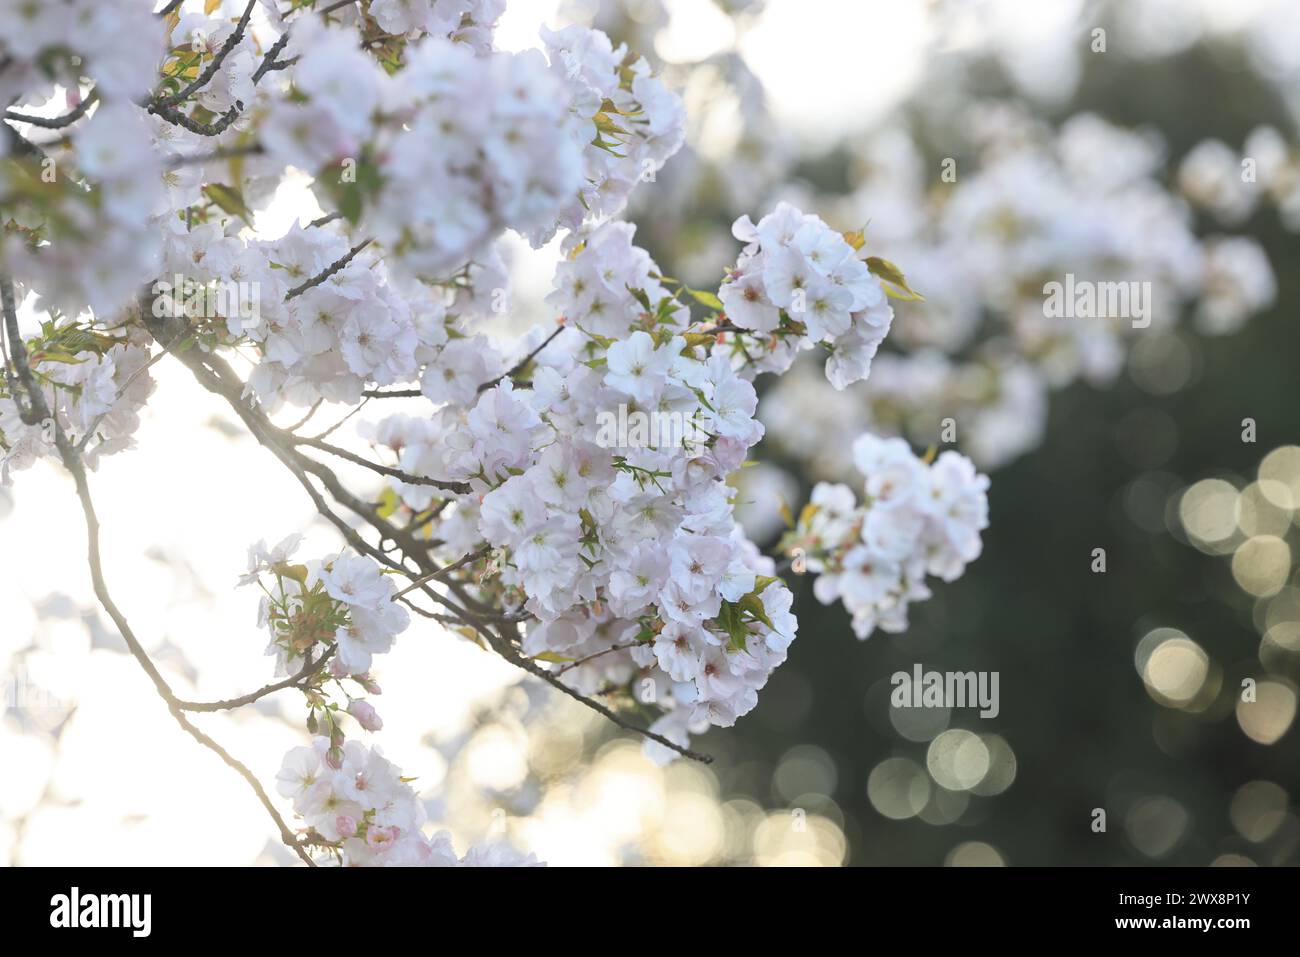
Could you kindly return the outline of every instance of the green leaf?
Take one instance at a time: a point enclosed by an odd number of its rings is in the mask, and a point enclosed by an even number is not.
[[[739,606],[724,600],[714,621],[717,626],[729,635],[730,640],[728,646],[731,650],[740,651],[745,651],[748,632],[744,624]]]
[[[203,191],[213,203],[226,212],[242,219],[248,224],[252,224],[253,214],[246,204],[239,190],[229,186],[214,183],[203,186]]]
[[[41,362],[50,361],[69,364],[81,364],[85,360],[74,355],[60,350],[43,350],[33,355],[33,362]]]
[[[710,292],[700,290],[696,290],[689,287],[683,287],[694,299],[709,308],[718,311],[723,311],[724,306],[718,296]]]
[[[292,564],[285,562],[281,562],[272,566],[272,571],[278,575],[298,581],[300,583],[305,583],[308,576],[308,570],[306,566],[301,564]]]
[[[386,486],[382,491],[379,498],[379,506],[376,511],[376,514],[383,519],[387,519],[393,516],[397,510],[400,504],[400,499],[396,491],[391,487]]]
[[[623,145],[616,142],[606,141],[599,134],[589,143],[592,145],[609,153],[617,158],[626,158],[626,154],[622,154],[615,151],[614,147]]]
[[[702,346],[707,347],[713,344],[716,339],[716,334],[708,333],[688,333],[683,335],[687,345],[681,350],[683,355],[688,354],[693,348]]]
[[[756,593],[752,592],[742,597],[739,603],[739,607],[750,614],[754,620],[761,622],[769,628],[774,627],[766,612],[762,601]]]
[[[341,190],[338,202],[339,213],[350,223],[354,225],[359,221],[362,212],[363,202],[360,190],[353,188]]]
[[[910,288],[901,270],[894,263],[879,257],[867,257],[866,262],[871,273],[881,279],[886,293],[889,297],[907,301],[924,301],[924,297]]]
[[[576,327],[585,335],[602,348],[607,349],[615,343],[614,339],[590,331],[579,325]]]
[[[534,660],[544,661],[551,663],[561,663],[573,661],[573,658],[564,656],[552,651],[545,651],[533,656]]]
[[[638,302],[646,312],[653,312],[648,296],[643,289],[626,286],[628,290]]]
[[[628,131],[618,126],[605,111],[600,111],[593,117],[593,121],[598,131],[602,133],[609,133],[625,135],[630,135]]]

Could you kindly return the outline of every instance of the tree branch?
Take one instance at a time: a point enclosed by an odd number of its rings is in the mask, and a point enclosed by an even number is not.
[[[443,580],[447,574],[464,566],[470,564],[491,553],[493,547],[489,545],[481,548],[436,571],[423,576],[415,580],[408,586],[397,593],[394,597],[398,598],[417,588],[429,582]]]
[[[261,155],[266,151],[261,144],[257,142],[242,146],[236,146],[219,148],[210,152],[184,155],[175,155],[166,162],[167,169],[175,169],[194,164],[200,164],[251,155]]]
[[[292,61],[281,63],[277,61],[278,54],[283,50],[289,41],[290,37],[290,32],[286,29],[265,55],[262,62],[252,76],[252,82],[256,85],[268,71],[286,68]]]
[[[190,83],[174,94],[154,100],[147,109],[151,113],[177,105],[208,84],[216,74],[229,53],[242,41],[254,8],[259,0],[250,0],[234,30],[203,71]]]
[[[320,15],[324,16],[343,8],[354,4],[357,0],[337,0],[337,1],[318,11]]]
[[[498,653],[512,664],[542,680],[571,698],[580,702],[603,716],[622,729],[632,732],[666,747],[683,756],[705,764],[713,763],[712,757],[677,744],[662,735],[628,721],[606,706],[589,698],[563,682],[556,673],[545,670],[532,660],[521,655],[503,634],[496,638],[489,629],[482,629],[481,633]]]
[[[527,355],[506,372],[492,380],[480,384],[477,390],[480,394],[490,389],[506,378],[513,378],[519,373],[548,345],[566,328],[561,322],[552,333]]]
[[[336,647],[332,642],[324,650],[319,658],[314,661],[310,661],[296,674],[250,693],[234,698],[208,702],[197,702],[177,699],[177,706],[186,711],[209,712],[234,709],[254,702],[272,693],[289,688],[298,688],[321,671]]]
[[[285,297],[286,302],[305,292],[309,289],[319,285],[326,281],[346,267],[355,257],[374,240],[366,239],[356,245],[345,255],[317,275],[288,291]]]
[[[473,629],[504,659],[602,715],[620,728],[653,741],[681,755],[703,763],[711,763],[712,757],[676,744],[664,736],[629,721],[605,705],[586,696],[565,684],[558,676],[522,655],[505,635],[504,627],[516,628],[516,621],[477,612],[483,606],[472,599],[455,579],[443,581],[459,602],[433,591],[429,584],[452,569],[434,567],[430,553],[401,529],[397,529],[347,491],[329,469],[281,445],[282,433],[242,400],[242,387],[227,364],[215,355],[207,358],[219,372],[208,369],[192,352],[175,353],[209,390],[224,397],[263,445],[267,446],[297,475],[322,514],[334,522],[351,545],[383,564],[409,577],[411,572],[368,543],[328,508],[302,472],[315,473],[337,501],[369,521],[381,535],[402,545],[404,556],[419,565],[425,580],[412,579],[423,594],[452,611],[456,620]],[[396,598],[424,616],[445,620],[410,603],[404,593]],[[490,616],[503,632],[494,632],[487,622]],[[461,568],[471,556],[455,564]],[[234,381],[224,381],[227,373]]]
[[[564,664],[554,673],[558,677],[595,659],[616,651],[627,650],[636,646],[642,642],[633,641],[621,644],[615,644],[602,650]]]
[[[396,478],[408,484],[430,486],[458,494],[467,494],[472,491],[468,483],[435,479],[413,475],[399,469],[372,462],[356,454],[316,438],[289,436],[291,443],[318,449],[355,464],[369,469],[379,474]]]
[[[174,719],[181,728],[243,777],[273,820],[284,843],[292,848],[309,867],[315,863],[299,844],[254,774],[213,739],[193,725],[183,713],[179,701],[135,635],[129,623],[112,598],[103,575],[99,523],[90,492],[84,466],[76,450],[51,412],[27,363],[26,350],[18,331],[13,284],[7,276],[0,276],[0,297],[14,361],[28,398],[30,412],[37,421],[53,421],[56,447],[64,466],[72,476],[83,513],[87,536],[87,555],[94,591],[100,603],[116,626],[130,652],[152,683]]]
[[[92,89],[88,95],[77,106],[67,113],[56,117],[44,117],[20,113],[7,109],[3,115],[5,120],[24,123],[47,129],[59,129],[69,126],[84,116],[91,106],[99,100],[99,94],[97,89]]]

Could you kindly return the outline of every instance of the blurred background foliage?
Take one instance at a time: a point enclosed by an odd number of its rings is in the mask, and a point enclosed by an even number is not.
[[[1236,231],[1256,237],[1272,262],[1278,283],[1276,302],[1231,336],[1208,339],[1180,330],[1177,352],[1144,357],[1156,370],[1176,366],[1172,389],[1140,369],[1099,390],[1079,381],[1054,394],[1042,446],[994,472],[984,554],[957,583],[937,587],[933,598],[915,608],[908,633],[854,642],[842,607],[818,605],[808,580],[799,586],[800,637],[748,720],[706,739],[724,796],[747,796],[766,808],[801,808],[832,819],[847,835],[847,864],[1179,864],[1300,862],[1300,741],[1292,727],[1300,644],[1267,656],[1258,625],[1264,600],[1241,589],[1225,556],[1189,547],[1178,513],[1183,490],[1209,476],[1246,488],[1268,451],[1300,442],[1300,276],[1300,236],[1284,228],[1273,208],[1259,207]],[[1048,105],[1025,96],[994,56],[979,56],[966,63],[955,109],[980,97],[1009,98],[1050,123],[1090,110],[1120,125],[1156,128],[1175,159],[1211,136],[1238,145],[1259,125],[1274,126],[1294,142],[1294,120],[1278,84],[1252,69],[1239,45],[1202,41],[1167,57],[1080,56],[1081,74],[1073,94]],[[888,675],[917,663],[939,671],[999,671],[1002,707],[994,720],[963,710],[941,724],[890,722]],[[1140,639],[1157,628],[1177,628],[1208,658],[1206,676],[1187,702],[1160,701],[1134,663]],[[991,750],[989,780],[973,792],[944,790],[926,769],[944,727],[1000,736],[1008,748]],[[844,193],[854,156],[851,142],[797,160],[791,176],[813,195]],[[1270,676],[1284,689],[1262,733],[1245,734],[1235,706],[1243,678]],[[924,138],[925,166],[937,176],[952,147],[932,124]],[[690,272],[669,243],[651,243],[651,252],[669,275]],[[1116,29],[1110,8],[1082,9],[1077,24]],[[740,210],[707,206],[693,209],[722,231]],[[653,208],[641,211],[639,236],[659,237]],[[1300,579],[1294,572],[1276,600],[1294,602]],[[1107,832],[1092,831],[1094,808],[1107,810]],[[895,333],[909,322],[909,304],[896,304]],[[1091,571],[1095,548],[1106,550],[1106,573]],[[798,502],[807,501],[813,480],[799,476]],[[1241,438],[1246,417],[1258,426],[1254,443]],[[853,436],[828,434],[821,441],[846,444]],[[913,97],[922,99],[938,80],[922,83]],[[1285,536],[1293,549],[1299,540],[1294,524]]]

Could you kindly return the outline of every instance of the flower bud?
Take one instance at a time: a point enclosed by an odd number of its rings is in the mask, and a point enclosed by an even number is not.
[[[379,731],[383,725],[382,720],[373,707],[366,701],[362,699],[355,699],[349,703],[348,711],[366,731]]]

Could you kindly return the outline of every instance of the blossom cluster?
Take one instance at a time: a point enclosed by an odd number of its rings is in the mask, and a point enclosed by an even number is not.
[[[467,45],[478,52],[488,52],[491,48],[495,24],[505,9],[505,0],[371,0],[367,12],[381,30],[390,35],[426,34],[450,39]],[[346,6],[344,21],[350,20],[358,11]]]
[[[29,95],[39,89],[51,90],[57,84],[75,90],[81,76],[93,76],[98,90],[108,98],[126,100],[147,95],[156,79],[158,63],[163,52],[163,38],[148,3],[105,3],[94,0],[66,0],[60,3],[6,3],[0,10],[0,55],[7,63],[0,75],[0,100],[8,104],[19,94]]]
[[[308,829],[303,842],[347,866],[541,866],[533,854],[523,854],[505,842],[486,842],[471,847],[463,857],[456,856],[450,833],[444,830],[427,837],[421,829],[426,819],[424,806],[399,769],[375,749],[351,740],[343,745],[337,761],[326,752],[327,743],[321,738],[311,747],[296,747],[287,753],[277,776],[277,791],[292,801],[295,812],[302,817]]]
[[[865,477],[861,504],[847,484],[818,483],[795,528],[786,537],[782,545],[817,576],[813,593],[825,605],[840,599],[852,616],[853,629],[860,639],[868,638],[877,628],[893,634],[907,629],[909,604],[932,596],[925,579],[933,575],[951,583],[982,552],[981,531],[988,526],[987,477],[978,473],[969,459],[950,449],[930,462],[915,455],[903,438],[882,439],[867,433],[853,442],[852,453],[858,469]]]
[[[561,224],[577,227],[585,217],[618,209],[611,197],[636,181],[626,165],[652,170],[680,145],[680,104],[639,60],[625,68],[626,49],[613,50],[604,36],[575,28],[551,35],[552,64],[539,53],[475,55],[469,46],[432,36],[408,47],[406,68],[390,78],[340,30],[311,25],[293,34],[304,50],[291,85],[273,99],[261,130],[272,158],[250,159],[250,165],[315,162],[317,189],[345,205],[352,193],[336,196],[334,182],[353,178],[366,199],[360,227],[379,241],[359,249],[337,225],[297,226],[275,241],[239,236],[237,221],[211,212],[209,222],[168,229],[164,271],[220,287],[248,286],[260,290],[261,321],[253,325],[240,316],[225,316],[227,329],[212,343],[253,342],[259,359],[249,385],[272,409],[282,401],[305,406],[320,400],[357,402],[365,386],[418,380],[433,401],[469,402],[483,383],[502,372],[485,337],[462,329],[465,318],[485,312],[484,293],[506,285],[492,243],[508,227],[540,243]],[[597,130],[621,109],[631,131]],[[620,156],[591,145],[592,138],[605,137]],[[602,200],[583,192],[596,183]],[[642,105],[630,88],[652,101]]]
[[[666,161],[681,148],[685,138],[685,112],[680,98],[652,74],[646,59],[631,56],[625,43],[614,47],[605,33],[575,25],[556,31],[543,29],[542,33],[553,72],[562,77],[569,93],[572,113],[581,120],[586,133],[594,126],[596,137],[583,141],[583,185],[579,197],[571,198],[559,224],[574,230],[591,217],[606,218],[621,213],[637,183],[652,182]],[[549,236],[532,236],[535,242]]]
[[[271,633],[267,654],[275,656],[277,677],[310,673],[312,666],[327,663],[312,676],[320,678],[301,685],[309,706],[308,729],[328,742],[327,760],[337,765],[346,734],[339,724],[341,710],[352,716],[366,731],[380,730],[383,722],[367,700],[349,695],[346,708],[329,700],[320,688],[326,678],[334,679],[342,690],[345,677],[372,695],[381,691],[369,673],[375,656],[390,651],[395,637],[409,627],[409,613],[396,600],[396,587],[371,558],[344,552],[298,565],[290,561],[302,538],[295,533],[270,549],[263,540],[249,547],[247,573],[239,579],[241,585],[257,583],[264,593],[259,606],[259,624]]]
[[[782,370],[796,352],[822,342],[832,349],[829,377],[861,378],[892,316],[883,284],[860,249],[816,217],[784,204],[754,226],[746,217],[735,228],[748,245],[718,297],[677,286],[634,241],[631,224],[611,222],[570,235],[547,302],[562,318],[548,348],[539,328],[498,352],[444,317],[445,342],[425,370],[421,392],[442,406],[428,417],[398,414],[362,431],[377,447],[392,449],[402,472],[419,478],[466,482],[471,490],[441,512],[437,535],[450,557],[493,548],[486,587],[496,601],[531,618],[520,648],[584,694],[619,692],[668,711],[653,728],[679,744],[710,725],[728,726],[749,710],[796,633],[790,592],[734,523],[734,490],[726,483],[764,432],[754,418],[758,399],[750,378],[767,369]],[[613,416],[640,413],[673,416],[691,426],[666,441],[613,441],[604,426]],[[394,478],[391,486],[413,516],[435,502],[432,488]],[[511,367],[506,355],[529,357],[526,386],[494,371]],[[683,292],[714,310],[705,320],[694,322]],[[747,285],[761,292],[762,305],[730,292]]]
[[[797,634],[791,592],[737,524],[734,479],[765,429],[756,419],[758,373],[788,371],[799,352],[825,352],[825,376],[837,390],[865,378],[893,317],[888,297],[915,298],[895,266],[867,254],[862,233],[843,233],[787,204],[732,229],[745,246],[716,294],[669,280],[616,216],[684,143],[683,103],[627,47],[583,26],[543,32],[544,50],[504,53],[491,45],[501,0],[387,0],[318,9],[229,0],[183,3],[161,16],[78,2],[0,13],[0,92],[66,131],[46,140],[21,123],[0,169],[4,206],[0,272],[14,277],[18,302],[51,314],[25,351],[60,428],[93,459],[131,444],[154,359],[175,351],[206,385],[244,386],[231,403],[259,425],[283,405],[359,404],[365,396],[423,396],[422,410],[363,424],[359,433],[396,455],[396,467],[351,457],[390,478],[378,505],[325,484],[332,498],[372,523],[380,544],[350,535],[354,549],[299,563],[299,536],[252,546],[243,583],[263,589],[259,612],[282,689],[303,693],[312,745],[289,754],[279,784],[308,828],[301,844],[348,864],[535,864],[502,844],[455,855],[446,833],[427,838],[422,801],[390,761],[346,734],[347,721],[379,731],[372,666],[411,622],[395,577],[439,564],[456,578],[424,577],[418,597],[447,600],[432,617],[464,625],[512,662],[614,707],[655,712],[653,754],[668,759],[709,726],[729,726],[750,710]],[[898,555],[900,570],[955,576],[973,548],[958,532],[984,488],[945,458],[923,470],[927,489],[871,547],[897,549],[907,534],[919,558]],[[511,339],[485,321],[508,283],[496,243],[511,229],[536,246],[565,231],[549,305],[558,323]],[[54,452],[48,423],[22,423],[18,395],[0,394],[0,436],[5,471]],[[324,213],[273,236],[264,216],[276,196],[306,179]],[[257,433],[288,462],[345,451],[267,422]],[[685,426],[667,433],[609,430],[632,415],[665,416]],[[52,29],[52,9],[77,15],[64,39]],[[120,46],[99,42],[125,24],[136,33]],[[55,82],[67,90],[65,105],[40,104]],[[23,49],[10,56],[8,27],[17,25]]]
[[[434,35],[406,46],[404,68],[391,76],[356,45],[353,32],[318,26],[294,32],[292,45],[301,54],[291,82],[274,96],[263,124],[263,139],[274,158],[316,172],[318,191],[332,199],[383,245],[393,269],[427,280],[441,279],[484,252],[505,229],[514,229],[539,246],[561,227],[576,229],[586,220],[619,212],[636,183],[647,180],[681,144],[684,135],[681,101],[622,46],[615,48],[603,34],[576,26],[544,34],[549,57],[536,50],[516,53],[482,51]]]
[[[35,291],[38,307],[112,322],[160,275],[217,290],[238,290],[233,301],[246,306],[250,289],[265,315],[234,309],[198,316],[154,302],[155,315],[181,315],[195,323],[205,349],[251,343],[258,361],[250,385],[266,405],[359,401],[363,387],[422,379],[437,402],[442,396],[434,380],[459,377],[462,401],[481,383],[465,376],[491,354],[484,340],[447,331],[443,323],[482,307],[473,297],[504,284],[493,244],[507,228],[542,243],[557,230],[618,212],[635,183],[647,181],[682,142],[682,103],[624,47],[613,47],[603,34],[575,27],[546,35],[549,54],[493,52],[489,43],[500,2],[374,4],[365,17],[351,9],[287,20],[259,6],[242,31],[231,9],[184,7],[174,15],[139,24],[158,50],[137,60],[165,78],[159,95],[176,93],[204,63],[219,67],[190,101],[151,112],[96,87],[100,100],[51,156],[16,156],[0,165],[0,188],[18,200],[6,206],[0,266],[16,277],[19,299]],[[320,201],[343,216],[331,226],[296,227],[278,239],[260,239],[246,230],[292,166],[312,173]],[[402,34],[402,69],[391,73],[337,20],[365,30],[388,23]],[[426,365],[441,357],[441,374],[428,375]],[[44,183],[46,158],[57,172]]]
[[[308,729],[314,734],[312,746],[290,749],[277,776],[278,793],[292,800],[294,811],[304,822],[303,844],[348,866],[531,866],[540,863],[501,841],[472,846],[462,859],[455,854],[448,831],[424,835],[425,808],[409,781],[378,749],[348,738],[340,722],[345,712],[366,731],[381,731],[383,723],[371,703],[346,691],[345,678],[372,695],[381,691],[370,671],[375,656],[390,651],[394,638],[409,625],[409,614],[396,600],[396,587],[370,558],[343,553],[296,565],[291,560],[303,536],[294,534],[270,549],[263,540],[251,546],[241,585],[256,583],[264,590],[258,618],[273,636],[266,652],[276,657],[276,675],[303,674],[324,660],[326,666],[298,685],[309,705]],[[333,682],[348,696],[346,707],[327,699],[325,683]]]
[[[539,52],[476,54],[470,47],[432,36],[407,47],[405,68],[392,76],[356,45],[354,32],[322,28],[295,32],[294,41],[303,53],[292,83],[275,98],[264,123],[264,139],[275,158],[316,172],[318,190],[337,201],[388,250],[390,264],[409,275],[440,279],[482,252],[506,227],[540,237],[553,230],[560,211],[582,186],[582,122],[569,111],[564,91]]]
[[[41,457],[57,458],[56,424],[74,445],[82,445],[85,463],[93,469],[101,457],[133,446],[140,411],[155,386],[148,369],[148,351],[137,331],[115,336],[94,333],[77,324],[49,322],[39,339],[32,340],[31,363],[53,420],[23,423],[18,404],[0,385],[0,483],[10,484],[12,471],[25,469]]]
[[[333,229],[296,226],[278,240],[262,241],[229,236],[219,224],[205,224],[176,237],[168,246],[167,264],[197,281],[236,291],[229,301],[237,306],[245,304],[238,292],[243,288],[257,291],[257,314],[236,307],[220,317],[225,327],[214,330],[222,343],[245,341],[252,343],[259,359],[248,383],[270,409],[284,401],[305,406],[321,400],[356,403],[367,383],[385,385],[415,377],[422,347],[441,333],[440,325],[428,321],[436,309],[433,297],[404,297],[388,279],[385,264],[361,252],[348,259],[348,239]],[[347,264],[313,286],[308,282],[345,258]]]
[[[669,728],[674,740],[685,740],[687,726],[729,725],[754,706],[758,692],[796,634],[788,591],[737,528],[732,513],[734,492],[725,483],[763,432],[754,418],[756,392],[710,335],[690,332],[690,312],[660,280],[650,256],[632,244],[632,226],[610,223],[574,237],[570,259],[559,268],[550,301],[565,317],[555,345],[538,354],[528,388],[516,388],[509,378],[482,392],[468,409],[449,403],[430,422],[395,416],[372,434],[376,441],[399,449],[404,472],[467,481],[473,489],[440,527],[440,537],[467,551],[485,541],[498,551],[496,584],[506,601],[536,617],[523,640],[523,652],[555,666],[567,682],[585,692],[630,687],[639,677],[643,703],[675,708]],[[697,425],[691,439],[678,443],[611,446],[600,421],[620,408],[673,413]],[[427,489],[399,485],[403,498],[416,510],[428,504]]]
[[[963,448],[985,469],[1001,466],[1043,442],[1051,391],[1078,381],[1105,387],[1119,374],[1134,342],[1173,333],[1184,316],[1203,334],[1228,334],[1271,304],[1277,291],[1272,269],[1258,242],[1247,236],[1198,235],[1189,207],[1170,182],[1163,143],[1148,130],[1122,128],[1090,113],[1073,115],[1057,129],[1031,118],[1023,109],[997,102],[972,104],[953,131],[969,143],[974,159],[939,163],[940,180],[910,132],[897,124],[875,132],[860,143],[855,190],[832,207],[843,221],[869,220],[870,240],[907,265],[908,279],[926,298],[907,303],[907,320],[889,338],[895,351],[880,357],[871,379],[852,393],[853,407],[830,411],[831,390],[815,393],[808,377],[784,376],[765,397],[765,413],[796,404],[841,421],[851,430],[903,434],[919,445],[934,442],[945,419],[957,423]],[[1111,282],[1148,284],[1149,325],[1124,316],[1058,316],[1046,308],[1047,286],[1068,276],[1090,285]],[[1183,193],[1211,201],[1214,190],[1243,191],[1236,155],[1189,160],[1177,182]],[[1260,191],[1284,197],[1294,165],[1280,145],[1261,134],[1250,147],[1258,152]],[[769,420],[770,436],[793,451],[813,440],[804,423]],[[824,476],[841,480],[844,470],[828,470]]]
[[[865,431],[935,439],[949,422],[967,455],[986,469],[1032,451],[1041,442],[1047,427],[1050,392],[1040,372],[1030,361],[1008,349],[992,350],[978,361],[964,361],[932,346],[911,352],[883,352],[874,359],[870,380],[848,399],[833,390],[815,366],[798,364],[762,396],[759,413],[770,434],[785,452],[806,464],[812,475],[829,480],[843,480],[854,472],[853,460],[847,444],[826,441],[826,435],[856,434]]]
[[[717,295],[731,324],[739,329],[734,347],[749,360],[746,343],[757,339],[759,354],[753,363],[758,371],[784,372],[800,350],[824,343],[830,353],[824,372],[837,390],[867,377],[872,360],[894,317],[884,287],[854,246],[816,217],[783,202],[755,225],[746,215],[735,222],[732,234],[747,245]]]
[[[101,102],[92,117],[76,130],[65,147],[52,146],[46,151],[33,148],[0,161],[0,194],[6,198],[0,221],[6,228],[0,240],[0,268],[17,278],[18,296],[37,293],[40,309],[75,317],[92,309],[106,318],[133,301],[140,287],[155,274],[162,242],[158,222],[168,205],[162,160],[154,145],[148,124],[138,108],[124,101]]]
[[[1198,207],[1209,212],[1222,224],[1229,227],[1241,225],[1266,201],[1275,205],[1285,226],[1292,231],[1300,231],[1300,150],[1289,144],[1279,131],[1263,125],[1247,135],[1240,151],[1217,139],[1203,140],[1187,153],[1178,168],[1177,183],[1182,194]]]

